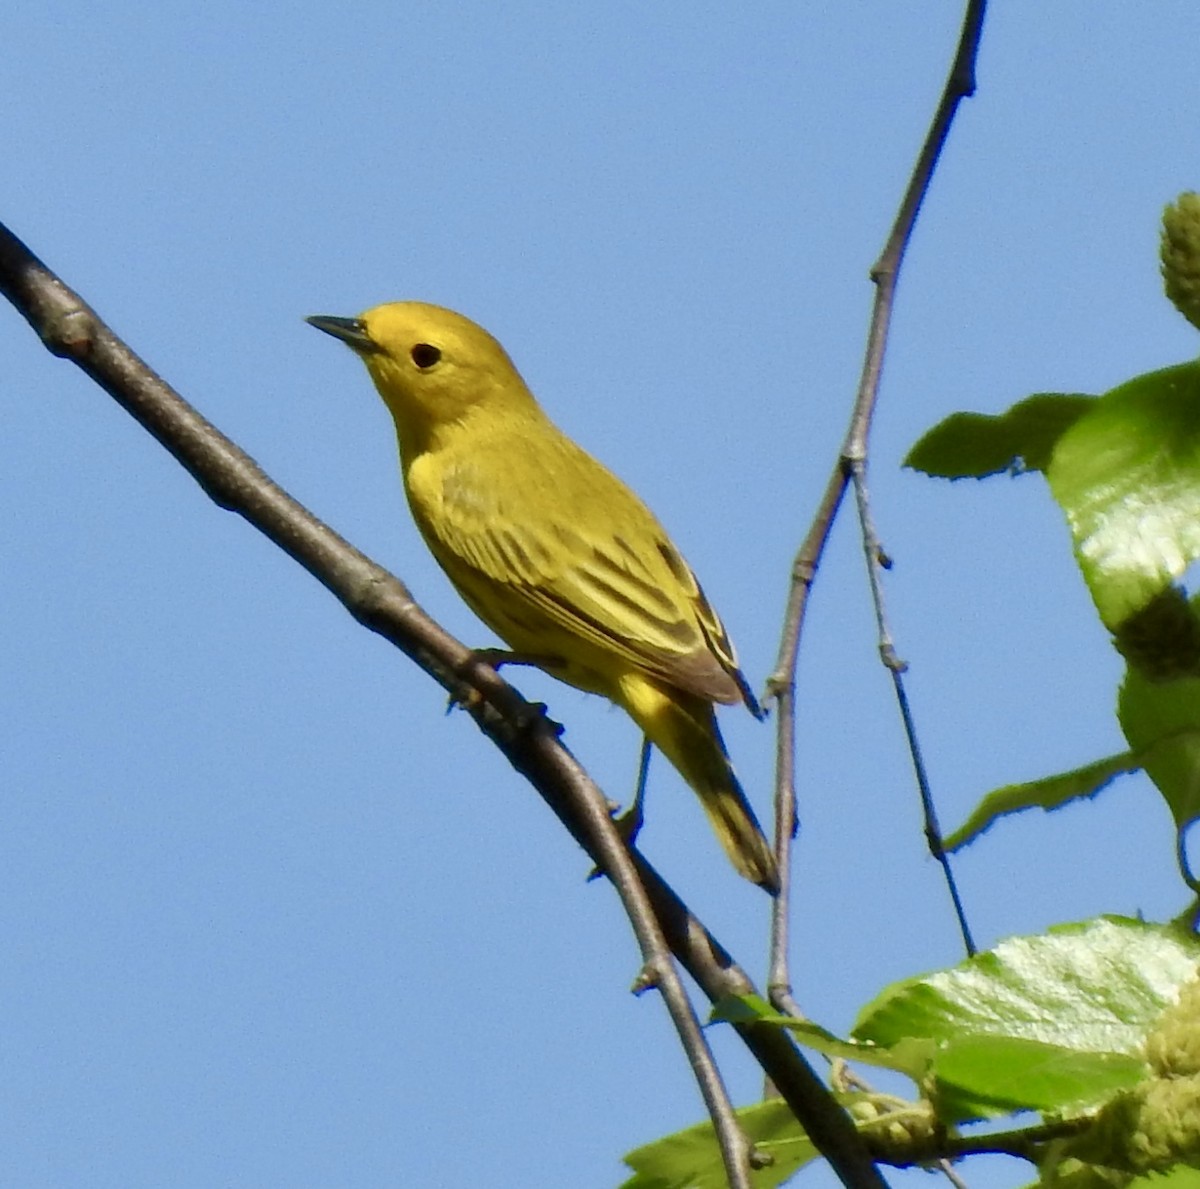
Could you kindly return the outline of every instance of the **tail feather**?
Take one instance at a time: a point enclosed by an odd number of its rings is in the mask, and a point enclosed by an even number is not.
[[[773,895],[779,892],[779,875],[774,855],[733,770],[718,731],[713,707],[707,700],[675,690],[666,690],[650,679],[634,673],[621,681],[621,703],[652,743],[659,748],[696,793],[718,839],[738,872]]]

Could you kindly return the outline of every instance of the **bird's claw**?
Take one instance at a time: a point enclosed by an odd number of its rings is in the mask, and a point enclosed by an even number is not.
[[[636,842],[637,837],[644,823],[641,800],[640,796],[623,812],[618,813],[619,805],[613,801],[608,802],[609,812],[618,833],[627,849],[632,849]],[[605,874],[601,867],[595,866],[589,871],[586,881],[590,882]]]

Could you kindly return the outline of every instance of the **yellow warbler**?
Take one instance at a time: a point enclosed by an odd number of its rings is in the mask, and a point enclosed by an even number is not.
[[[774,893],[779,889],[775,859],[730,765],[716,725],[713,703],[743,703],[760,714],[721,622],[707,601],[694,575],[651,512],[629,488],[560,431],[546,416],[496,339],[462,315],[428,304],[406,302],[381,305],[355,318],[312,316],[309,323],[346,343],[362,358],[396,425],[405,490],[414,519],[430,550],[468,605],[519,657],[582,690],[602,695],[623,708],[696,791],[715,831],[738,872]]]

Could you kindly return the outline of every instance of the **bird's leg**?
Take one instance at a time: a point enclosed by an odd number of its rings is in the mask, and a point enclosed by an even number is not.
[[[615,819],[615,824],[627,845],[632,846],[635,842],[644,820],[644,803],[652,746],[648,737],[643,736],[639,762],[637,779],[634,796],[628,808]]]
[[[502,665],[525,665],[549,670],[563,663],[556,658],[515,652],[497,648],[472,650],[469,660],[460,670],[469,682],[471,665],[477,662],[489,665],[498,672]],[[529,703],[532,713],[523,716],[519,725],[526,730],[539,720],[548,724],[556,737],[560,737],[564,730],[563,725],[550,718],[546,704],[541,702]],[[461,706],[467,709],[477,708],[484,698],[473,686],[468,685],[462,695],[451,693],[448,697],[445,714]]]
[[[619,806],[609,801],[610,811],[614,816],[614,824],[626,846],[632,847],[643,824],[644,816],[644,800],[652,746],[648,737],[643,736],[634,796],[628,808],[620,814],[615,813]],[[587,876],[589,881],[598,878],[602,873],[598,867],[593,867]]]
[[[499,671],[505,665],[513,665],[545,668],[562,663],[555,658],[498,648],[472,649],[471,660],[487,664]]]
[[[517,652],[500,648],[471,649],[470,658],[460,671],[469,676],[470,666],[475,663],[487,664],[498,672],[505,665],[516,665],[536,667],[551,671],[556,665],[561,666],[562,662],[557,658]],[[458,696],[452,693],[448,699],[446,709],[447,714],[459,706],[470,707],[478,702],[479,696],[476,692],[470,691],[464,696]]]

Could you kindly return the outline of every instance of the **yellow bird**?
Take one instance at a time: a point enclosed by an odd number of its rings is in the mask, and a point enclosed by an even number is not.
[[[727,635],[692,572],[649,509],[630,489],[559,430],[542,410],[498,341],[466,317],[435,305],[405,302],[377,306],[356,318],[313,316],[307,321],[350,346],[361,357],[396,424],[404,486],[413,517],[431,552],[469,606],[523,660],[582,690],[602,695],[624,709],[696,792],[720,841],[738,872],[774,894],[780,885],[775,859],[730,764],[716,724],[713,703],[742,703],[762,717]]]

